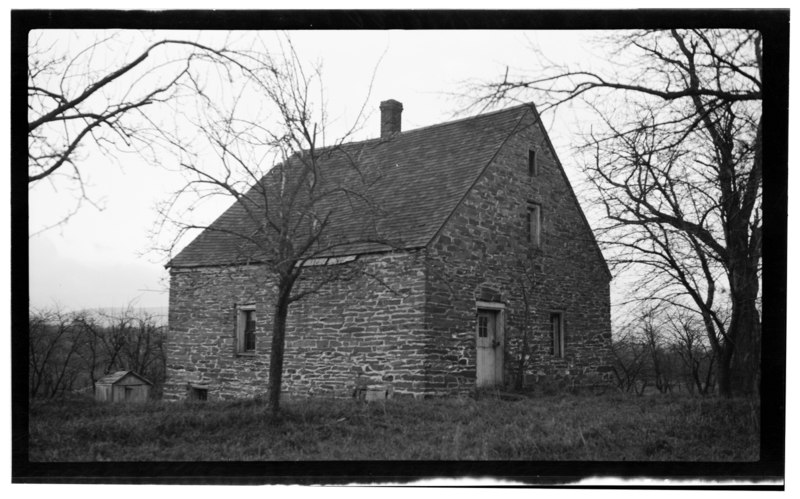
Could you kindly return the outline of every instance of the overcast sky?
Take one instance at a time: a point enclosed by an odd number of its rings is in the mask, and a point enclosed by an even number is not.
[[[403,102],[403,130],[407,130],[454,119],[470,100],[457,96],[465,90],[465,82],[501,77],[506,66],[521,69],[533,66],[533,45],[551,60],[566,64],[604,64],[590,42],[591,33],[571,31],[357,31],[303,31],[289,34],[301,59],[322,62],[328,111],[333,118],[332,133],[340,133],[367,96],[373,72],[377,68],[367,104],[368,118],[357,139],[373,138],[379,134],[379,102],[390,98]],[[131,303],[144,307],[167,306],[166,254],[152,250],[166,241],[153,240],[148,234],[158,219],[154,207],[181,183],[174,174],[129,155],[116,162],[88,150],[79,163],[89,194],[102,209],[86,204],[66,224],[30,237],[30,298],[32,307],[60,306],[69,309],[103,307],[121,307]],[[30,233],[35,233],[71,208],[75,198],[57,184],[40,186],[30,191]],[[556,121],[543,117],[558,153],[573,181],[577,173],[570,153],[576,124],[571,112],[560,112]],[[119,65],[136,51],[135,44],[159,37],[166,33],[151,32],[144,35],[128,33],[132,46],[119,57]],[[179,35],[190,39],[213,40],[221,34],[183,32]],[[48,37],[74,41],[74,32],[47,33]],[[206,215],[214,219],[223,207]]]

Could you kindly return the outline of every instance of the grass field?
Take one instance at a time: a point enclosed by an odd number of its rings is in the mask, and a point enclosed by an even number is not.
[[[30,404],[30,461],[157,461],[292,460],[512,460],[753,461],[759,458],[759,405],[748,401],[662,396],[635,397],[616,394],[599,396],[556,396],[507,401],[485,395],[478,399],[391,400],[366,404],[352,400],[309,399],[285,401],[283,414],[275,420],[268,417],[262,401],[190,403],[153,402],[141,405],[96,403],[91,400],[69,400]]]

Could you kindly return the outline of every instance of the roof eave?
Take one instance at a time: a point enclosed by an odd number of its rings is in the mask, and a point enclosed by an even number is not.
[[[209,263],[189,264],[164,266],[172,270],[189,269],[209,268],[228,267],[237,267],[263,265],[267,261],[251,261],[244,263]],[[371,250],[346,254],[336,255],[336,257],[343,257],[354,256],[358,257],[367,255],[415,251],[426,248],[430,244],[429,243],[399,247],[395,247],[378,250]]]

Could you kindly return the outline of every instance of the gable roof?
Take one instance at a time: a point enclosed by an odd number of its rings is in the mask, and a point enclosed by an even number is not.
[[[128,375],[133,376],[141,380],[150,385],[153,385],[150,381],[138,374],[133,371],[119,371],[105,375],[105,376],[97,381],[96,384],[105,385],[112,385],[118,382]]]
[[[530,124],[533,120],[522,120],[531,113],[536,114],[531,103],[503,110],[395,134],[389,139],[377,139],[347,144],[327,150],[319,159],[319,170],[325,174],[327,181],[345,185],[360,183],[367,185],[371,205],[354,198],[332,197],[319,210],[332,212],[326,233],[335,234],[348,243],[329,251],[328,255],[349,255],[385,251],[397,248],[412,249],[426,246],[447,220],[509,137],[521,130],[523,123]],[[168,267],[194,267],[258,262],[262,260],[253,246],[230,232],[244,233],[255,228],[256,223],[239,203],[235,203],[169,262]],[[261,180],[271,185],[279,181],[274,168]],[[377,240],[391,240],[391,245],[383,244]]]

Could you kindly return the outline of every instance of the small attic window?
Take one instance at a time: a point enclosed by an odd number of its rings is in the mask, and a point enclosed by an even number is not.
[[[528,172],[529,176],[533,177],[538,175],[539,171],[538,167],[537,152],[535,149],[530,149],[528,153]]]

